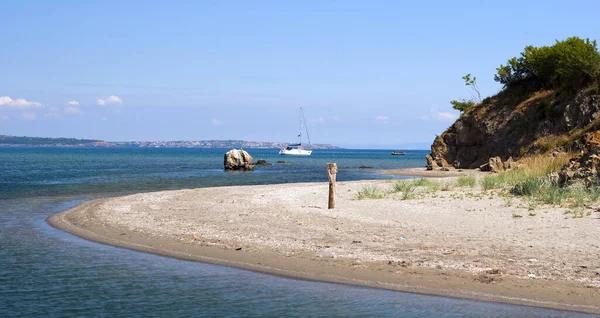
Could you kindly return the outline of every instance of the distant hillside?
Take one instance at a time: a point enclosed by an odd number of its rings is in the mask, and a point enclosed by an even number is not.
[[[507,65],[499,67],[495,80],[503,84],[505,88],[496,95],[479,102],[475,100],[452,101],[454,108],[464,112],[453,125],[434,140],[428,161],[435,161],[434,166],[453,166],[457,168],[476,168],[488,162],[489,158],[499,156],[503,161],[511,157],[516,158],[527,155],[557,151],[581,150],[583,135],[600,129],[600,55],[597,50],[596,42],[577,38],[570,38],[564,41],[557,41],[555,45],[536,48],[531,46],[526,47],[520,58],[509,59]],[[475,79],[468,74],[464,78],[467,86],[472,86],[478,94]]]
[[[101,140],[82,139],[68,138],[52,138],[36,137],[16,136],[12,136],[0,135],[0,145],[4,145],[37,146],[87,146],[91,145],[95,143],[102,142]]]
[[[279,148],[287,146],[283,143],[271,142],[232,140],[211,140],[189,141],[136,141],[114,142],[108,142],[100,140],[65,138],[26,137],[10,136],[0,135],[0,146],[51,146],[90,147],[106,147],[129,148]],[[311,149],[339,149],[340,147],[327,144],[312,144]]]

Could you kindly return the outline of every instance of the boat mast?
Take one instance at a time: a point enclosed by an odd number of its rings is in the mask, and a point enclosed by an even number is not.
[[[309,145],[311,144],[310,138],[307,127],[305,124],[304,127],[306,132],[306,133]],[[304,122],[305,123],[306,121],[304,117],[303,111],[301,107],[301,132],[302,130],[302,122]]]
[[[299,138],[299,143],[300,145],[302,144],[302,140],[303,122],[303,111],[301,106],[300,109],[300,131],[298,136]]]

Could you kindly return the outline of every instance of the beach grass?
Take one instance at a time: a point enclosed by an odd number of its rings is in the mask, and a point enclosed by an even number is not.
[[[521,159],[517,169],[505,171],[494,175],[488,175],[483,177],[480,182],[481,186],[485,190],[498,189],[507,190],[511,195],[525,198],[530,202],[529,207],[532,211],[539,204],[546,204],[576,208],[581,208],[592,202],[600,200],[600,187],[596,186],[586,186],[583,182],[578,182],[568,186],[560,186],[547,176],[553,172],[558,172],[569,160],[574,154],[564,153],[554,156],[534,156]]]
[[[410,181],[401,181],[394,184],[394,188],[392,192],[402,192],[402,200],[406,200],[411,199],[415,197],[417,193],[427,192],[430,193],[434,193],[440,190],[441,185],[437,182],[432,181],[426,178],[421,178]]]
[[[473,188],[476,184],[476,178],[473,176],[462,176],[457,179],[457,185],[460,187],[469,187]]]
[[[356,200],[371,199],[381,199],[386,197],[387,196],[386,192],[382,191],[378,187],[374,186],[366,186],[359,190],[355,197]]]

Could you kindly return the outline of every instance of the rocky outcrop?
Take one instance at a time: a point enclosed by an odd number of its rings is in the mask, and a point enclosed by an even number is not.
[[[426,155],[427,164],[426,165],[426,169],[429,170],[441,170],[448,171],[449,169],[449,165],[447,161],[444,158],[440,156],[436,156],[435,158],[430,155]]]
[[[233,149],[229,151],[224,155],[224,169],[227,170],[246,171],[255,169],[252,163],[253,158],[249,153],[243,150],[239,149]]]
[[[271,166],[273,165],[265,160],[261,159],[260,159],[258,160],[253,164],[256,166]]]
[[[437,136],[431,146],[431,152],[427,160],[427,169],[443,168],[444,162],[456,168],[476,168],[489,163],[489,158],[498,157],[505,162],[509,157],[517,158],[527,154],[552,151],[561,147],[573,149],[578,146],[572,139],[570,132],[579,129],[600,129],[600,94],[583,91],[575,94],[560,93],[553,91],[536,90],[519,87],[505,90],[477,105],[460,116],[441,136]],[[558,136],[564,136],[562,145],[556,142]]]
[[[498,173],[507,170],[513,169],[514,167],[514,162],[511,156],[504,162],[502,161],[500,157],[496,156],[494,157],[490,157],[487,163],[479,167],[479,170],[484,171],[488,171],[494,173]]]
[[[558,176],[558,183],[561,185],[568,185],[582,180],[587,186],[596,185],[600,184],[600,130],[584,135],[584,152],[579,156],[572,158],[568,164],[564,166]]]

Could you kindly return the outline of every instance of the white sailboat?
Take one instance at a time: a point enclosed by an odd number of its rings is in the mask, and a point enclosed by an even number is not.
[[[295,144],[289,144],[287,147],[280,149],[279,154],[282,155],[310,156],[312,154],[312,150],[303,149],[302,142],[302,138],[303,130],[306,130],[306,133],[308,140],[310,146],[310,139],[307,128],[305,125],[303,110],[304,109],[300,108],[300,132],[298,136],[299,142]]]

